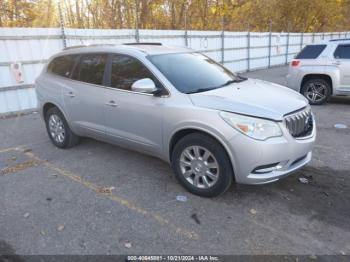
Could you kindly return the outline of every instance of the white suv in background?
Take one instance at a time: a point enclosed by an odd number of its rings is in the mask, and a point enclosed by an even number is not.
[[[322,104],[326,102],[330,96],[346,95],[350,95],[350,39],[333,39],[335,40],[330,40],[308,45],[292,60],[289,66],[289,71],[287,77],[287,86],[301,93],[309,100],[310,104]]]

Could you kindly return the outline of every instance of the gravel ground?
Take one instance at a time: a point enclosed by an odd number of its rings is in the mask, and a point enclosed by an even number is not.
[[[79,145],[69,150],[56,149],[49,141],[43,123],[37,113],[0,120],[0,254],[185,254],[315,254],[350,254],[350,203],[349,199],[350,177],[350,129],[337,129],[333,126],[339,122],[350,127],[350,98],[335,98],[326,105],[313,107],[317,122],[318,136],[312,162],[300,171],[276,183],[260,186],[233,185],[225,195],[212,199],[202,198],[189,194],[177,183],[169,166],[160,160],[111,145],[85,138]],[[283,84],[286,67],[247,73],[249,77],[259,78]],[[304,184],[298,181],[299,177],[306,177],[310,183]],[[178,195],[188,197],[185,202],[175,200]]]

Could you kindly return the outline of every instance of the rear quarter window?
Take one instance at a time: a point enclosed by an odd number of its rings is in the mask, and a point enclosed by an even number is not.
[[[326,47],[326,45],[307,45],[309,46],[305,46],[295,58],[298,59],[316,59],[323,51]]]
[[[334,53],[334,57],[337,59],[350,59],[350,45],[339,45],[336,49]]]
[[[48,67],[48,72],[55,74],[60,76],[69,78],[70,76],[76,61],[78,57],[78,55],[65,55],[67,56],[62,56],[54,58],[49,64]]]

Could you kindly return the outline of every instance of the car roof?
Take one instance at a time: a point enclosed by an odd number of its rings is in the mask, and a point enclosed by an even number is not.
[[[65,48],[62,52],[57,55],[70,54],[82,53],[97,52],[108,52],[129,51],[134,52],[141,53],[145,55],[152,55],[163,54],[178,53],[193,52],[194,50],[190,48],[178,46],[171,46],[163,45],[159,43],[129,43],[120,45],[107,44],[85,45],[73,46]]]
[[[326,45],[333,44],[350,44],[350,39],[346,38],[342,39],[337,39],[323,40],[312,43],[306,44],[309,45],[318,45],[322,44]]]
[[[328,41],[330,42],[350,42],[350,38],[341,38],[337,39],[332,39]]]

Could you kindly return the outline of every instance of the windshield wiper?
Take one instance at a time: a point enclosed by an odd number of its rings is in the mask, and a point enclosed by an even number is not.
[[[188,92],[185,94],[191,94],[195,93],[204,92],[219,88],[220,87],[211,87],[207,88],[200,88],[193,91]]]
[[[243,81],[247,80],[247,78],[239,76],[238,75],[236,79],[229,80],[223,84],[215,87],[201,88],[198,89],[193,91],[187,92],[187,94],[191,94],[195,93],[204,92],[220,88],[226,86],[227,86],[233,83],[239,83]]]
[[[239,76],[235,79],[229,80],[223,84],[218,87],[222,87],[227,86],[233,83],[239,83],[244,81],[248,79],[247,78]]]

